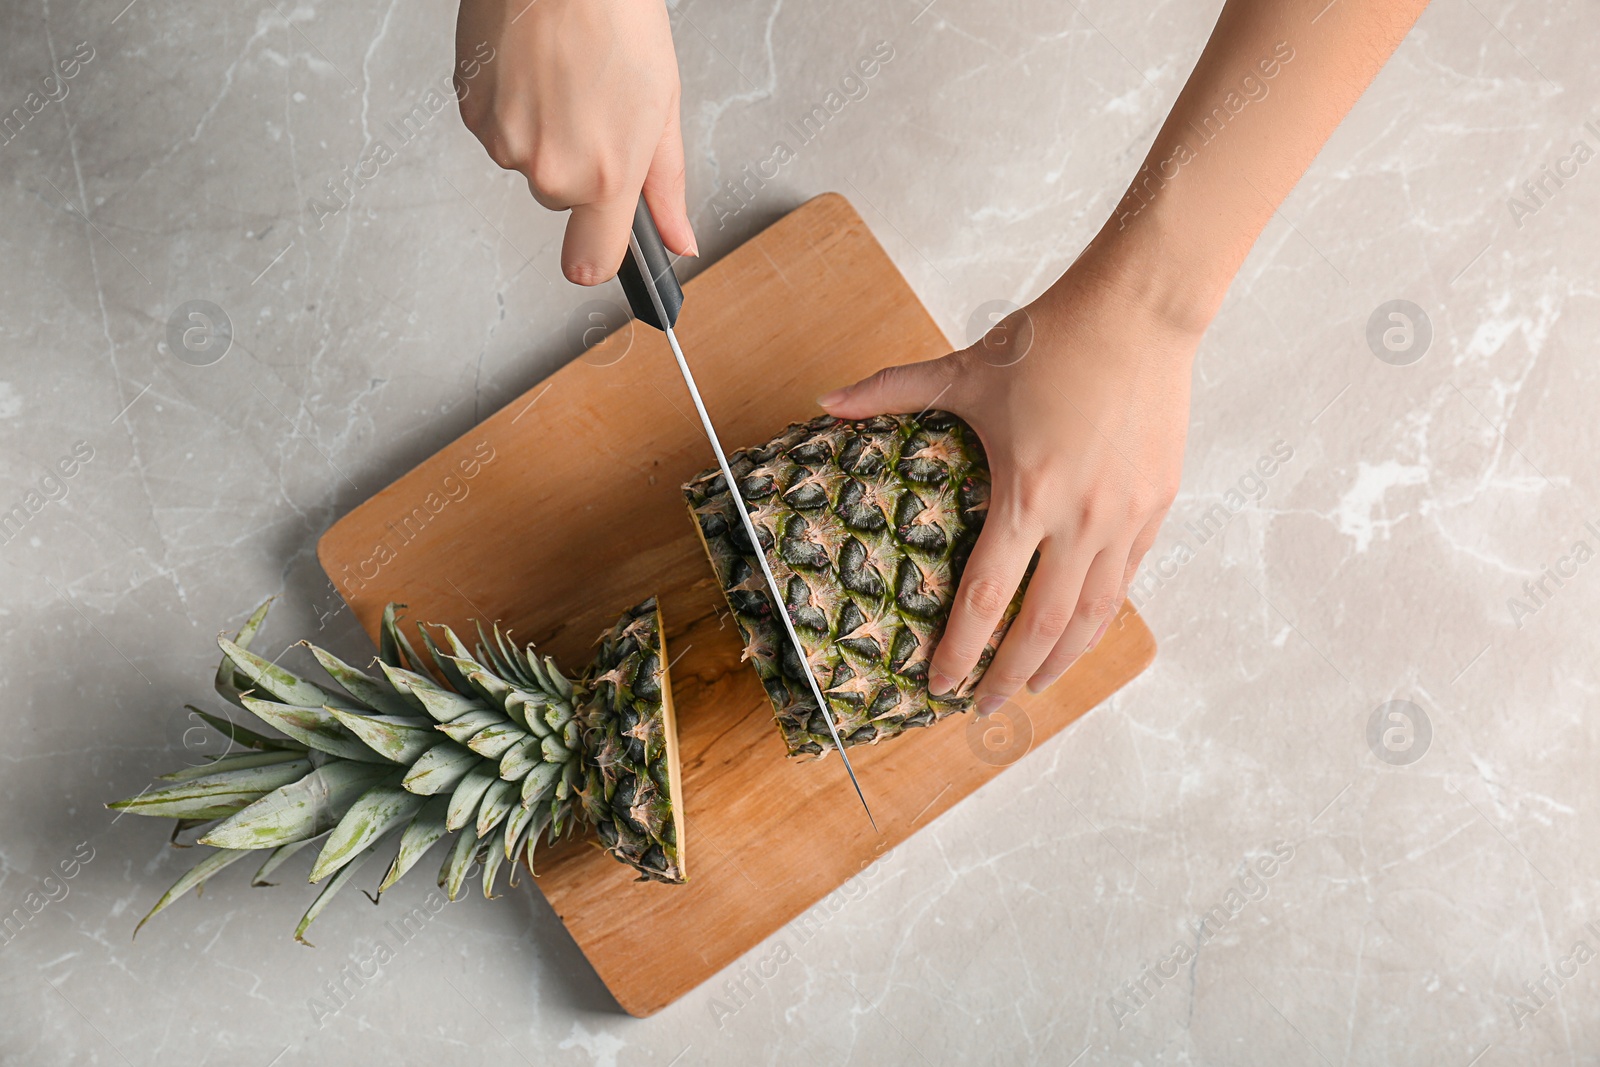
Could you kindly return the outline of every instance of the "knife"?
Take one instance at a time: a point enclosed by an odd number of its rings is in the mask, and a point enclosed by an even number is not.
[[[712,449],[755,553],[776,611],[798,656],[813,695],[851,781],[875,831],[877,827],[844,747],[834,718],[791,619],[736,480],[730,468],[722,446],[673,329],[683,305],[683,292],[651,214],[642,195],[636,207],[630,239],[630,252],[619,269],[618,276],[636,320],[664,332]]]

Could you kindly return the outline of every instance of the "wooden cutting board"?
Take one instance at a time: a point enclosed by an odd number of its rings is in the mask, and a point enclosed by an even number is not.
[[[789,762],[755,671],[740,661],[742,645],[682,500],[679,485],[714,462],[662,333],[628,324],[346,516],[321,538],[318,558],[373,637],[386,601],[407,602],[409,619],[447,623],[466,634],[473,619],[500,620],[574,673],[588,663],[596,636],[622,611],[653,593],[661,599],[680,736],[686,823],[684,887],[642,883],[588,840],[569,840],[542,854],[536,883],[624,1010],[639,1017],[655,1013],[718,972],[1003,770],[1031,743],[1036,746],[1113,693],[1152,661],[1156,645],[1141,619],[1127,606],[1100,645],[1044,695],[1021,699],[980,729],[965,715],[850,754],[882,833],[874,834],[837,759]],[[816,414],[815,397],[883,365],[942,355],[949,343],[845,198],[832,193],[811,200],[688,282],[678,335],[727,447],[763,442],[784,425]]]

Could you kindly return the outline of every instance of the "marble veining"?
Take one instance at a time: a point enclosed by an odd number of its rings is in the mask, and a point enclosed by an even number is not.
[[[1600,484],[1595,479],[1600,191],[1600,103],[1593,4],[1437,0],[1267,228],[1200,350],[1183,489],[1134,593],[1162,648],[1146,675],[710,983],[648,1021],[622,1017],[542,899],[527,890],[441,907],[428,878],[401,883],[377,910],[341,897],[306,950],[289,938],[309,891],[226,876],[129,939],[134,923],[186,864],[154,824],[118,823],[101,803],[133,792],[188,742],[181,703],[206,703],[216,632],[276,594],[269,643],[309,634],[355,659],[365,642],[315,562],[315,539],[334,519],[574,356],[585,302],[621,296],[572,288],[558,274],[561,221],[538,209],[435,98],[451,74],[454,8],[439,2],[274,3],[181,10],[154,0],[28,0],[0,11],[0,115],[21,108],[0,139],[0,514],[23,515],[0,532],[0,722],[0,1060],[7,1064],[1071,1064],[1600,1064],[1600,862],[1581,826],[1600,803],[1593,620],[1600,604]],[[682,0],[671,7],[681,69],[691,211],[708,262],[815,193],[837,189],[855,204],[950,337],[964,341],[986,302],[1028,300],[1065,267],[1111,209],[1198,53],[1219,4],[917,0],[729,5]],[[860,96],[805,138],[795,126],[857,60],[883,45],[893,52]],[[226,315],[226,349],[177,358],[168,323],[191,300]],[[1427,345],[1387,352],[1368,339],[1393,300],[1427,316]]]

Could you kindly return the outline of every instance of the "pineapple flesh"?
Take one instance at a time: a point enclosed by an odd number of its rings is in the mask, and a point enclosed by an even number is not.
[[[1020,605],[1025,586],[1017,592],[973,672],[951,693],[932,697],[927,687],[928,661],[949,613],[961,574],[986,516],[990,489],[988,465],[976,432],[952,414],[932,410],[919,416],[883,416],[848,422],[825,416],[791,426],[763,446],[734,453],[728,459],[787,607],[846,746],[878,742],[973,707],[972,693]],[[688,505],[745,643],[744,658],[753,662],[767,692],[790,756],[820,755],[835,746],[779,618],[723,477],[712,468],[683,487]]]
[[[676,745],[655,598],[631,610],[601,638],[601,655],[582,677],[570,681],[549,658],[515,646],[497,626],[470,651],[449,628],[419,628],[427,657],[420,656],[398,626],[394,604],[384,611],[377,676],[352,667],[320,648],[307,646],[339,689],[327,690],[249,651],[269,605],[259,608],[233,640],[219,639],[224,656],[215,681],[220,695],[285,736],[268,736],[198,709],[189,709],[230,741],[227,755],[162,777],[162,784],[108,808],[178,820],[173,834],[202,827],[198,844],[216,846],[159,900],[144,922],[233,862],[253,853],[263,861],[252,883],[261,886],[276,868],[307,845],[320,844],[309,880],[327,883],[295,930],[298,941],[330,900],[387,839],[396,851],[377,891],[387,890],[441,840],[450,840],[437,881],[452,901],[461,897],[469,870],[481,863],[487,898],[503,865],[532,864],[535,845],[594,821],[608,852],[639,871],[641,880],[683,881]]]

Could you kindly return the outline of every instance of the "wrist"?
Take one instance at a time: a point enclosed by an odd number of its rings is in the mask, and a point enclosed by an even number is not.
[[[1233,279],[1271,210],[1264,200],[1233,196],[1208,176],[1196,171],[1158,182],[1150,166],[1143,168],[1101,229],[1062,279],[1076,275],[1115,295],[1153,322],[1199,339],[1216,314]]]
[[[1237,266],[1215,255],[1180,224],[1172,225],[1154,205],[1131,217],[1120,206],[1063,277],[1077,275],[1095,287],[1113,294],[1157,327],[1199,340],[1218,311]]]

